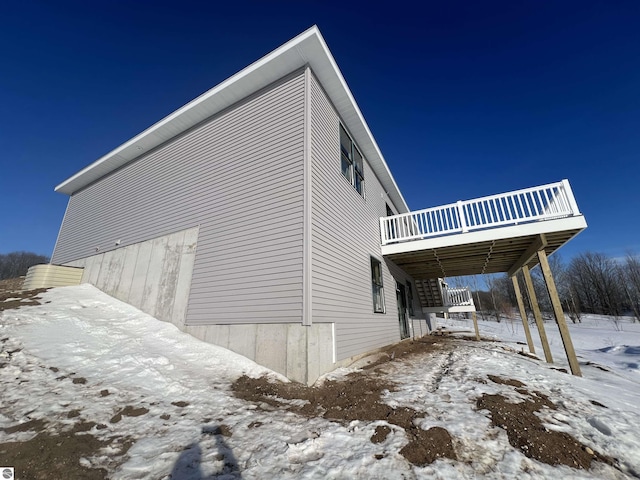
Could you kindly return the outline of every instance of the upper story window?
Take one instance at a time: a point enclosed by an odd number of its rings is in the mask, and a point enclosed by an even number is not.
[[[362,155],[355,144],[342,125],[340,125],[341,162],[341,166],[342,172],[345,177],[352,185],[360,195],[364,196],[364,180],[363,165],[364,161]]]

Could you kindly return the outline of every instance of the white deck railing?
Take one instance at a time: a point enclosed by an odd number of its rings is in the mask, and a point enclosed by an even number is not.
[[[474,304],[470,288],[469,287],[459,288],[453,288],[443,287],[443,300],[446,307],[457,306],[474,306]]]
[[[480,198],[387,217],[382,217],[380,221],[382,245],[392,243],[485,229],[490,228],[579,215],[580,213],[568,180],[559,182]]]

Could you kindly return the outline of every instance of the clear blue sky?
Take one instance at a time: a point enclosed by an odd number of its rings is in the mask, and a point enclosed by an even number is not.
[[[317,23],[341,69],[411,209],[418,209],[568,178],[590,227],[560,251],[564,259],[589,249],[615,257],[640,250],[640,1],[381,2],[269,1],[250,2],[138,1],[37,1],[3,2],[0,8],[0,197],[3,206],[0,227],[0,253],[25,250],[51,255],[68,197],[53,192],[54,186],[184,104],[309,27]]]

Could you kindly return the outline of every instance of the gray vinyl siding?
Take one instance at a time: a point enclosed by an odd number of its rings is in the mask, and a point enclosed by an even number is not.
[[[384,260],[380,252],[379,218],[386,215],[386,203],[397,209],[388,198],[374,173],[366,162],[364,166],[365,198],[361,196],[343,176],[340,169],[339,118],[316,79],[312,76],[311,89],[312,113],[311,117],[312,131],[312,304],[313,322],[336,322],[336,351],[337,361],[401,340],[396,300],[395,280],[389,267],[393,268],[397,278],[404,283],[411,278],[391,262]],[[370,255],[382,261],[386,314],[373,313]],[[414,302],[415,314],[422,318],[419,305]]]
[[[218,115],[73,195],[70,199],[53,257],[53,263],[65,263],[95,254],[98,246],[101,252],[114,249],[117,239],[125,246],[195,226],[200,227],[186,322],[190,325],[219,324],[300,322],[302,317],[303,159],[304,95],[304,77],[302,72],[297,72]]]

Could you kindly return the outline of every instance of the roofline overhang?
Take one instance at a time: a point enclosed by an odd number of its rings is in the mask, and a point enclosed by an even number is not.
[[[350,90],[317,26],[315,25],[172,113],[102,157],[55,187],[56,192],[71,195],[124,165],[137,159],[161,144],[167,142],[203,121],[292,72],[308,65],[324,89],[345,125],[353,137],[392,201],[398,209],[408,212],[408,207],[368,126]]]

